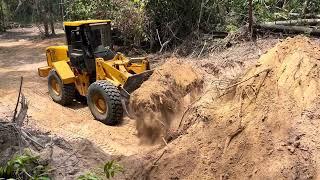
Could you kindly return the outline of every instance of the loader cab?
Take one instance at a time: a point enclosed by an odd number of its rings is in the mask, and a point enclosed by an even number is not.
[[[64,24],[66,36],[68,47],[68,55],[70,59],[72,66],[79,71],[84,71],[90,74],[95,75],[95,69],[96,71],[95,62],[95,58],[102,58],[106,60],[111,60],[116,54],[112,51],[111,34],[111,20],[88,20],[86,21],[81,21],[65,22]]]

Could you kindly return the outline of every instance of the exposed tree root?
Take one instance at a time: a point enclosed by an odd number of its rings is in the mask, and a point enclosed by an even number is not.
[[[227,150],[228,147],[233,139],[242,132],[245,128],[246,127],[242,126],[240,127],[235,131],[229,135],[228,136],[226,140],[224,145],[223,154],[225,154]]]

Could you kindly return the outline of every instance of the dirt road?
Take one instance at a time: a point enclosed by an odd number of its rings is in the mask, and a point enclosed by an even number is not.
[[[62,34],[59,37],[45,40],[37,39],[37,35],[34,28],[27,28],[25,29],[15,29],[0,35],[0,116],[11,115],[14,107],[17,96],[20,77],[24,76],[23,92],[26,96],[29,102],[29,125],[40,129],[63,137],[67,139],[74,138],[85,138],[94,143],[108,154],[115,155],[123,155],[127,156],[147,151],[154,147],[145,145],[141,145],[136,135],[135,121],[125,118],[123,124],[114,127],[105,125],[93,119],[88,107],[81,104],[76,103],[69,107],[63,107],[53,102],[48,95],[47,84],[47,79],[38,77],[37,72],[37,68],[46,64],[45,59],[45,48],[51,45],[60,45],[64,43],[64,38]]]

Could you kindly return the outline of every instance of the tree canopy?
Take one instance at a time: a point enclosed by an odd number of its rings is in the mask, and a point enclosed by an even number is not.
[[[193,32],[199,32],[209,34],[216,31],[233,31],[242,26],[248,23],[248,18],[249,0],[0,0],[0,30],[3,30],[13,22],[21,24],[36,23],[41,23],[47,36],[49,33],[49,26],[51,26],[51,33],[54,33],[53,23],[65,20],[96,19],[112,19],[115,25],[122,33],[123,37],[128,44],[134,44],[138,45],[146,41],[158,41],[160,37],[164,41],[179,41]],[[257,22],[289,19],[294,15],[299,18],[303,18],[307,15],[315,15],[320,14],[320,0],[253,0],[253,21]]]

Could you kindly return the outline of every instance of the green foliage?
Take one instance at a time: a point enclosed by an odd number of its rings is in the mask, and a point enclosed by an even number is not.
[[[3,12],[6,18],[6,20],[9,20],[14,18],[15,11],[18,4],[18,1],[16,0],[11,0],[13,1],[7,0],[1,0],[2,4],[2,9],[3,7],[4,12]]]
[[[114,175],[120,172],[123,172],[124,171],[122,166],[117,163],[116,162],[112,160],[112,161],[107,162],[104,166],[104,172],[107,178],[109,179],[114,177]]]
[[[108,0],[65,0],[65,18],[68,20],[98,19],[112,19],[114,25],[125,35],[122,37],[127,45],[134,43],[138,44],[146,38],[144,27],[145,25],[144,1],[140,0],[131,0],[133,1],[123,0],[114,1]]]
[[[96,1],[80,0],[66,0],[65,3],[66,10],[65,11],[67,19],[73,20],[90,19],[94,17],[96,9],[97,9],[97,5]]]
[[[216,31],[232,31],[246,24],[248,20],[248,0],[1,0],[6,21],[25,22],[37,22],[43,18],[47,12],[46,5],[51,3],[53,14],[55,15],[54,20],[62,20],[62,13],[65,20],[102,19],[112,19],[114,26],[122,32],[122,37],[120,37],[125,43],[125,45],[134,45],[138,46],[146,42],[150,42],[150,45],[158,44],[158,32],[162,43],[168,41],[172,44],[179,44],[193,32],[210,34]],[[278,20],[292,18],[289,13],[295,13],[300,14],[299,18],[304,18],[304,14],[320,14],[320,0],[253,0],[254,21],[258,22]],[[59,3],[64,2],[63,8]],[[19,7],[19,2],[23,3]]]
[[[76,179],[80,180],[98,180],[102,179],[100,178],[96,175],[92,173],[88,173],[86,174],[82,175]]]
[[[39,164],[38,157],[33,156],[27,153],[24,153],[26,154],[16,156],[9,160],[5,166],[1,167],[0,168],[0,176],[1,178],[10,179],[8,178],[20,179],[45,180],[50,180],[49,175],[45,166]]]
[[[110,179],[114,177],[117,173],[124,172],[123,167],[117,163],[113,160],[106,163],[105,164],[103,168],[103,175],[108,179]],[[103,179],[101,178],[94,173],[90,172],[87,173],[78,177],[77,179],[80,180],[99,180]]]
[[[151,23],[151,32],[156,32],[157,29],[162,40],[162,41],[179,42],[191,33],[193,32],[197,32],[209,34],[215,31],[233,31],[248,23],[248,0],[148,0],[146,3],[146,11]],[[320,14],[320,0],[253,0],[254,21],[258,22],[288,19],[290,13],[296,13],[300,14],[300,18],[303,18],[304,14],[310,13],[315,14]],[[153,33],[150,38],[157,40],[157,34]]]

